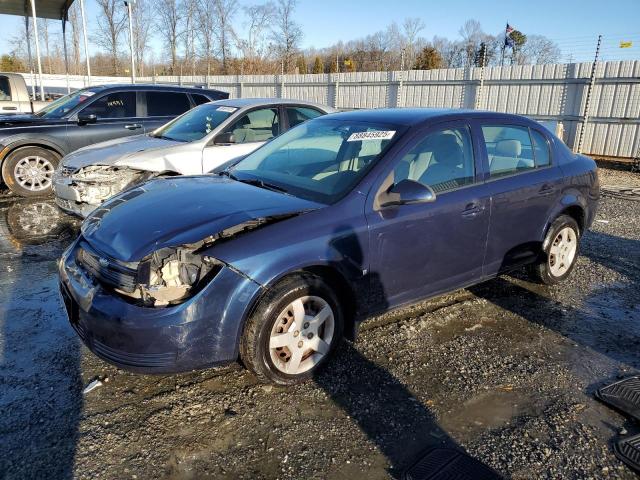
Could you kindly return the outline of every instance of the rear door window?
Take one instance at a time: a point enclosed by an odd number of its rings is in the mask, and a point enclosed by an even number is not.
[[[164,116],[176,116],[188,111],[191,107],[189,99],[186,93],[174,92],[150,91],[146,91],[147,117]]]
[[[534,157],[536,167],[541,167],[550,165],[550,152],[549,145],[547,140],[543,134],[531,128],[531,136],[533,141]]]
[[[82,110],[83,115],[95,114],[99,119],[124,118],[131,118],[136,116],[136,92],[125,91],[123,92],[116,92],[105,95],[97,99]]]
[[[483,125],[482,130],[488,156],[490,177],[493,178],[505,176],[530,170],[536,168],[532,143],[528,128],[514,125]]]
[[[313,108],[305,107],[287,107],[286,110],[289,127],[290,129],[297,125],[306,121],[318,117],[324,113]]]
[[[196,105],[200,105],[212,101],[207,97],[203,95],[199,94],[191,94],[191,96],[193,100]]]

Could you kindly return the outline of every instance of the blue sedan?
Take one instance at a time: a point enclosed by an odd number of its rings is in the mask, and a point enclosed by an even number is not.
[[[575,265],[581,236],[593,221],[599,196],[597,169],[592,159],[572,153],[562,142],[538,124],[521,116],[473,111],[416,109],[390,109],[339,113],[312,120],[290,130],[218,174],[157,179],[118,195],[93,212],[83,224],[81,235],[65,253],[60,263],[61,290],[72,326],[94,354],[125,369],[142,372],[172,372],[194,370],[239,359],[262,380],[290,385],[308,378],[325,363],[343,336],[353,337],[359,322],[368,316],[490,279],[500,273],[525,266],[540,281],[550,285],[567,279]]]

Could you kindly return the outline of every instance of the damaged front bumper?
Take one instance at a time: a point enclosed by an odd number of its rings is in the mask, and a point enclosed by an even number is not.
[[[126,168],[120,169],[104,166],[91,166],[74,171],[63,167],[54,174],[52,183],[56,204],[65,212],[85,218],[106,200],[127,188],[150,178],[153,174],[149,172],[138,171]]]
[[[78,239],[63,255],[59,267],[61,293],[71,324],[88,348],[98,356],[123,369],[145,373],[172,373],[204,368],[237,360],[243,323],[253,302],[261,292],[262,286],[227,266],[223,266],[214,278],[192,297],[180,304],[158,308],[145,307],[134,304],[107,288],[91,277],[77,261]]]

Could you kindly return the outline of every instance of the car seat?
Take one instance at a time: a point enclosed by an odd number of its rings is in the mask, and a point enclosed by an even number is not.
[[[511,139],[506,139],[496,142],[495,149],[495,154],[489,158],[490,172],[504,172],[515,171],[524,168],[533,167],[533,162],[528,159],[519,158],[522,153],[522,145],[519,140]]]
[[[430,186],[436,191],[458,186],[457,179],[465,176],[465,172],[461,168],[464,163],[464,153],[458,141],[457,137],[453,134],[441,134],[431,138],[428,150],[432,151],[432,157],[425,171],[420,176],[418,181],[426,185]]]

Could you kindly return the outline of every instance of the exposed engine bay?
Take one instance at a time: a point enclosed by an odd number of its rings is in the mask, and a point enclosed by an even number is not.
[[[101,257],[96,253],[91,253],[86,250],[78,257],[79,262],[104,285],[111,288],[117,293],[141,306],[150,307],[163,307],[180,304],[200,291],[225,265],[222,261],[201,252],[216,243],[229,240],[237,236],[275,222],[301,214],[301,212],[253,219],[225,229],[196,243],[175,247],[166,247],[155,251],[138,262],[125,263],[115,260]],[[92,214],[85,223],[85,229],[94,219]],[[99,216],[101,212],[97,211],[93,214]]]
[[[145,181],[157,175],[157,173],[153,172],[137,170],[127,167],[120,167],[96,165],[93,165],[82,168],[68,177],[70,181],[69,187],[74,189],[77,194],[77,201],[87,203],[93,205],[99,205],[105,200],[115,195],[128,187]]]

